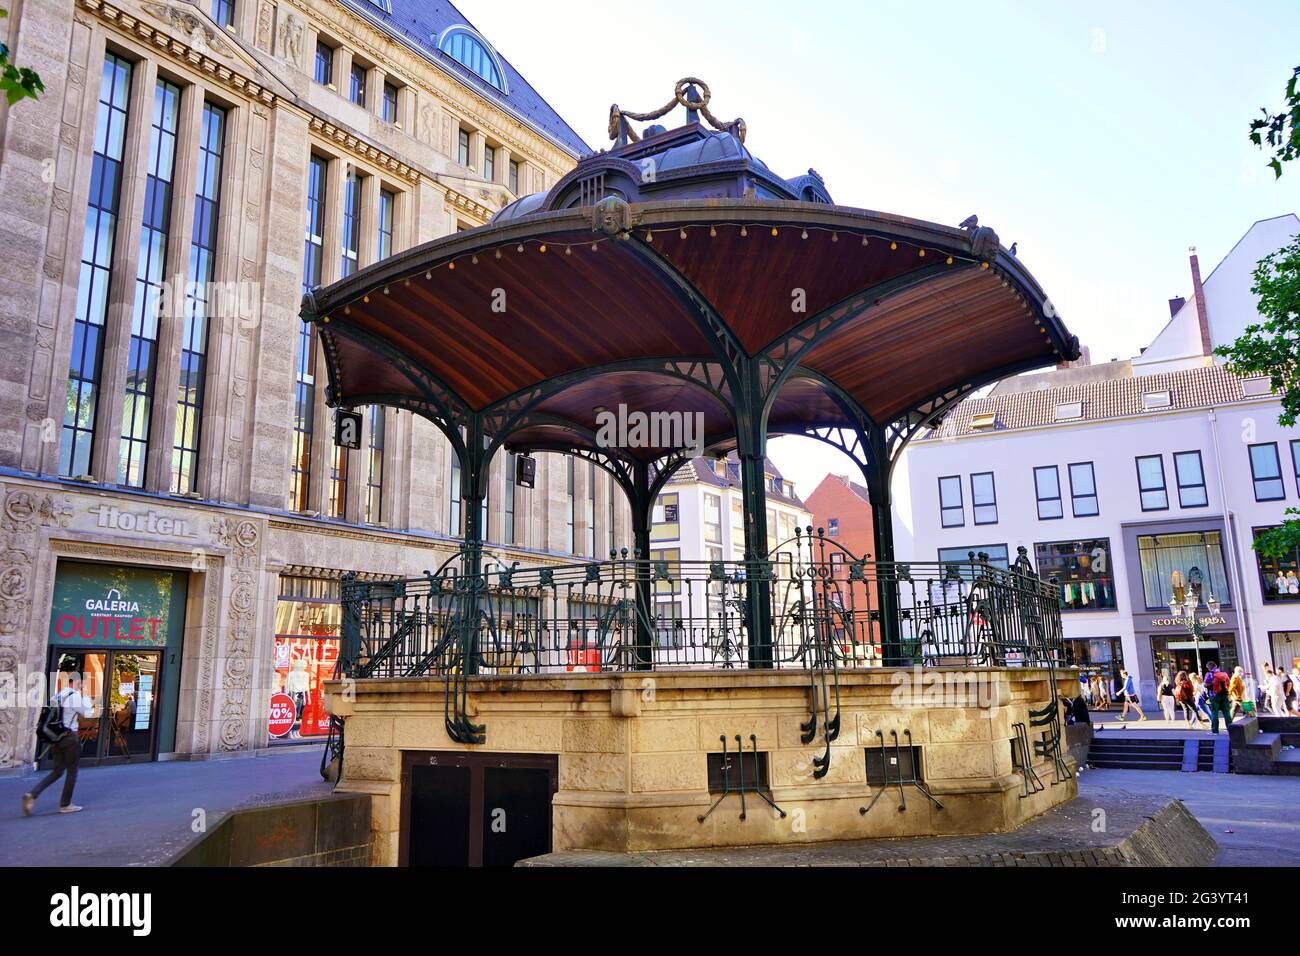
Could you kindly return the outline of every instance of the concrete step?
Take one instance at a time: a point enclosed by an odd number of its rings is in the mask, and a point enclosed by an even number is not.
[[[1280,775],[1289,775],[1300,776],[1300,749],[1283,751],[1276,756],[1273,762],[1274,771]]]

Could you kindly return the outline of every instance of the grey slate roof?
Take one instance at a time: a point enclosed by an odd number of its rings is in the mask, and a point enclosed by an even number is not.
[[[391,0],[392,14],[387,13],[382,4],[364,0],[341,0],[349,7],[387,27],[393,34],[455,74],[463,83],[531,124],[553,141],[577,157],[591,153],[591,149],[509,62],[502,52],[492,44],[504,67],[509,94],[505,94],[437,48],[436,37],[450,26],[468,26],[478,32],[463,14],[447,0]]]

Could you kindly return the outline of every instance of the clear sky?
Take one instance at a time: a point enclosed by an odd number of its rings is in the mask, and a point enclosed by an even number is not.
[[[781,175],[792,178],[812,166],[822,174],[835,202],[955,225],[973,212],[1011,243],[1097,362],[1132,355],[1151,340],[1169,318],[1167,299],[1191,293],[1186,250],[1194,244],[1207,274],[1255,220],[1300,210],[1300,165],[1276,181],[1246,134],[1261,105],[1277,110],[1290,70],[1300,63],[1300,4],[1293,0],[1062,3],[937,0],[923,4],[859,2],[686,2],[682,0],[524,3],[458,0],[459,9],[594,148],[607,147],[606,123],[611,102],[638,113],[662,106],[680,76],[699,76],[712,87],[712,111],[722,120],[745,117],[750,149]],[[827,470],[846,471],[847,460],[804,439],[775,441],[770,454],[806,495]]]

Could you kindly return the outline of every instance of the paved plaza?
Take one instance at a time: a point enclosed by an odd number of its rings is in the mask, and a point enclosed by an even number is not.
[[[58,815],[57,785],[42,796],[31,819],[21,816],[20,797],[39,778],[35,775],[0,778],[0,865],[155,866],[164,864],[193,837],[194,811],[202,809],[211,828],[225,810],[325,795],[331,788],[318,775],[319,746],[286,749],[263,757],[213,761],[182,761],[82,769],[74,798],[85,808],[80,814]],[[1035,837],[1041,850],[1076,845],[1094,810],[1101,806],[1117,825],[1158,805],[1157,797],[1177,796],[1219,844],[1216,866],[1300,866],[1300,778],[1153,771],[1085,770],[1080,776],[1080,798],[1049,821],[1037,824]],[[661,865],[859,865],[882,844],[901,845],[905,840],[808,846],[717,850],[654,855]],[[1023,830],[1016,834],[963,838],[924,838],[926,856],[953,857],[980,852],[985,843],[1009,850],[1031,850],[1035,843]],[[626,863],[612,855],[572,862]]]
[[[332,787],[319,776],[321,746],[304,746],[275,751],[265,756],[206,761],[174,761],[80,769],[73,801],[84,808],[79,814],[58,814],[60,780],[40,795],[31,818],[22,817],[20,797],[40,779],[39,774],[0,778],[0,866],[163,866],[196,835],[193,826],[197,810],[204,811],[208,830],[216,826],[222,813],[232,809],[327,795]]]

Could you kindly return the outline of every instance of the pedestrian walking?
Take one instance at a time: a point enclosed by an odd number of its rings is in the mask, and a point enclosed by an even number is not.
[[[1228,720],[1234,719],[1238,712],[1243,716],[1247,716],[1246,706],[1247,692],[1242,665],[1238,665],[1234,669],[1228,685],[1228,691],[1231,709]]]
[[[1093,674],[1093,694],[1094,708],[1109,712],[1110,706],[1110,701],[1105,679],[1099,674]]]
[[[30,817],[35,800],[48,787],[64,776],[59,813],[75,813],[83,808],[71,802],[76,780],[81,747],[78,731],[80,716],[91,717],[91,702],[81,693],[82,685],[81,675],[74,671],[65,671],[66,686],[52,697],[37,729],[42,742],[47,744],[53,764],[52,771],[30,791],[22,796],[22,812]]]
[[[1193,700],[1193,705],[1200,719],[1208,725],[1210,720],[1210,715],[1208,703],[1209,691],[1201,675],[1193,673],[1189,676],[1194,689]]]
[[[1140,722],[1147,719],[1139,704],[1136,686],[1134,679],[1125,669],[1120,669],[1120,696],[1122,703],[1121,713],[1119,717],[1120,722],[1126,720],[1130,706],[1138,713]]]
[[[1208,692],[1211,717],[1211,734],[1217,735],[1220,715],[1224,718],[1225,729],[1232,724],[1232,717],[1230,712],[1229,679],[1226,673],[1217,667],[1217,663],[1212,663],[1209,671]]]
[[[1185,719],[1186,724],[1189,728],[1193,726],[1193,718],[1196,714],[1195,705],[1195,685],[1188,673],[1180,670],[1175,677],[1176,699]]]
[[[1281,668],[1270,668],[1268,683],[1266,692],[1268,709],[1273,716],[1286,716],[1285,685],[1284,673]]]
[[[1175,697],[1175,689],[1168,669],[1163,669],[1161,675],[1161,680],[1157,689],[1157,695],[1165,720],[1174,721],[1176,704]]]

